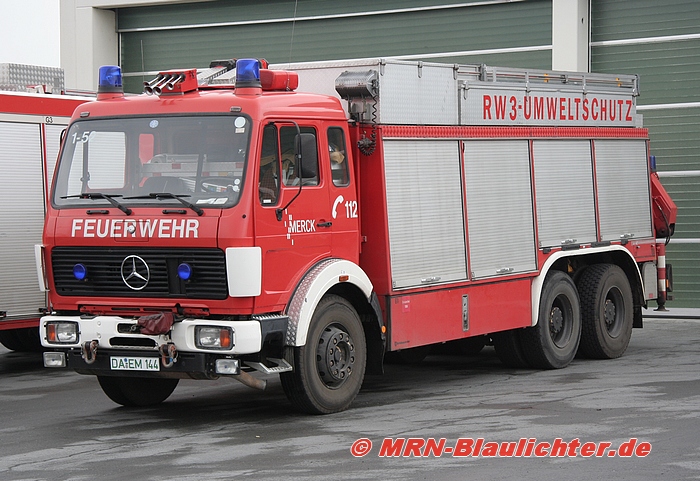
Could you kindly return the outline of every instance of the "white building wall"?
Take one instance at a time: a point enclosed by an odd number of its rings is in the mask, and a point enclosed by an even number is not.
[[[589,15],[590,9],[588,0],[553,0],[552,9],[552,70],[588,72],[590,66],[589,57],[589,38],[590,26]]]
[[[119,65],[118,40],[116,29],[116,16],[113,9],[118,8],[163,4],[188,3],[207,0],[60,0],[60,63],[65,72],[66,89],[96,90],[97,86],[99,67],[105,65]]]

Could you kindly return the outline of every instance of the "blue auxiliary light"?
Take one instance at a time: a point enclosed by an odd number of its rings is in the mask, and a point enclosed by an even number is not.
[[[258,59],[238,59],[236,62],[236,76],[235,87],[261,87],[260,76],[260,67]]]
[[[122,79],[122,75],[120,67],[116,66],[102,66],[99,70],[98,93],[119,93],[123,92]]]
[[[73,266],[73,274],[76,279],[80,281],[85,280],[87,276],[87,268],[84,264],[78,263]]]
[[[189,264],[185,263],[181,263],[177,268],[177,274],[180,279],[185,280],[189,280],[192,274],[192,268]]]

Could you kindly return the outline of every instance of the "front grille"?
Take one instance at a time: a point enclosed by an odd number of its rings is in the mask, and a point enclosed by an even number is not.
[[[147,297],[203,299],[225,299],[227,295],[227,283],[224,251],[217,249],[119,248],[55,247],[51,255],[54,280],[57,294],[68,296],[95,297]],[[177,274],[177,266],[184,262],[189,263],[192,268],[192,277],[187,281],[181,280]],[[126,278],[132,271],[133,263],[132,259],[136,259],[138,275],[130,281],[130,288],[124,280],[122,274],[122,265],[124,261]],[[78,280],[73,273],[74,266],[79,263],[87,268],[87,277],[83,280]],[[140,258],[148,265],[148,283],[145,282],[146,272],[141,263]]]

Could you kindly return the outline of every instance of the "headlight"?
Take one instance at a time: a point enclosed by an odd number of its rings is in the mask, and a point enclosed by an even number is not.
[[[54,344],[76,344],[78,341],[78,326],[75,322],[53,321],[46,324],[46,328],[47,342]]]
[[[205,349],[230,350],[233,346],[233,331],[230,327],[212,326],[197,326],[195,329],[195,343],[197,347]]]

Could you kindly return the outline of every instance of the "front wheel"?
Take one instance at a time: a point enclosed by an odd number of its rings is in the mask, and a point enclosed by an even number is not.
[[[524,354],[521,344],[522,331],[509,330],[492,334],[492,339],[495,351],[498,358],[506,367],[513,368],[526,368],[530,366]]]
[[[312,318],[305,346],[294,348],[293,372],[280,373],[281,383],[288,398],[297,409],[311,414],[325,414],[342,411],[348,408],[358,393],[364,378],[366,363],[366,346],[365,337],[361,322],[354,308],[344,299],[335,295],[328,295],[321,300]]]
[[[127,407],[146,406],[151,406],[161,403],[169,397],[177,386],[179,379],[156,378],[138,378],[103,376],[98,376],[98,381],[103,391],[110,399],[116,403]]]
[[[547,275],[541,294],[537,325],[521,330],[521,341],[524,355],[531,367],[546,369],[557,369],[565,367],[572,361],[576,354],[581,336],[581,316],[578,292],[571,278],[562,271],[554,271]]]

